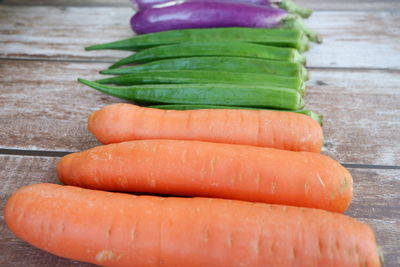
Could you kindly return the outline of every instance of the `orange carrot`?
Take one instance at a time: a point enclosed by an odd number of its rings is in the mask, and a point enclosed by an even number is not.
[[[249,146],[212,143],[193,141],[150,140],[128,142],[97,147],[84,152],[71,154],[62,158],[57,167],[59,178],[63,183],[87,188],[118,191],[160,193],[176,195],[214,197],[316,208],[339,212],[346,210],[352,199],[352,178],[350,173],[338,163],[324,155],[308,152],[297,152]]]
[[[189,110],[185,111],[169,110],[163,110],[141,107],[129,104],[115,104],[106,107],[92,114],[89,119],[88,128],[102,144],[118,143],[125,141],[153,139],[194,140],[221,143],[250,145],[298,151],[320,152],[323,141],[322,127],[314,120],[306,115],[289,112],[262,110]]]
[[[39,248],[59,256],[106,266],[135,266],[146,267],[167,266],[213,267],[266,266],[342,266],[380,266],[379,256],[373,231],[367,225],[344,215],[321,210],[217,199],[197,198],[167,198],[111,193],[50,184],[38,184],[22,188],[12,195],[5,207],[5,220],[8,226],[18,237]]]

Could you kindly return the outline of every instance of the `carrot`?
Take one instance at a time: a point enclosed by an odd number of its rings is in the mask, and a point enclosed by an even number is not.
[[[137,266],[146,267],[167,266],[215,267],[264,266],[367,266],[372,267],[380,265],[374,233],[369,226],[344,215],[320,210],[217,199],[197,198],[167,198],[111,193],[50,184],[38,184],[22,188],[12,195],[5,207],[5,220],[8,226],[18,237],[39,248],[59,256],[106,266]]]
[[[152,140],[128,142],[97,147],[83,152],[70,154],[61,159],[57,166],[58,176],[63,183],[87,188],[114,191],[143,192],[189,196],[215,197],[260,202],[326,209],[330,211],[342,212],[346,210],[352,199],[352,176],[343,166],[326,156],[320,154],[308,152],[297,152],[250,146],[223,144],[194,141]]]
[[[152,139],[195,140],[222,143],[251,145],[297,151],[320,152],[323,141],[322,128],[316,121],[305,115],[288,112],[264,110],[189,110],[185,111],[169,110],[163,110],[141,107],[129,104],[113,104],[95,112],[89,117],[88,128],[102,144],[107,144],[133,140]]]

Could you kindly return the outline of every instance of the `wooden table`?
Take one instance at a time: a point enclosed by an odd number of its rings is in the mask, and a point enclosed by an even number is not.
[[[86,130],[86,118],[90,112],[119,100],[96,92],[77,83],[76,77],[94,79],[100,76],[96,73],[127,52],[84,52],[83,46],[125,38],[133,35],[127,23],[132,13],[127,0],[2,0],[0,5],[0,207],[2,211],[6,200],[15,190],[25,185],[42,182],[58,183],[54,169],[59,158],[67,153],[99,145]],[[385,251],[386,266],[400,266],[400,258],[400,79],[400,0],[373,0],[303,0],[299,3],[317,10],[307,24],[324,35],[324,45],[314,46],[307,54],[311,75],[305,107],[325,115],[325,140],[324,153],[345,164],[353,174],[355,183],[354,200],[347,214],[371,225],[376,232],[379,243]],[[6,227],[2,213],[0,219],[0,266],[91,266],[56,257],[35,248],[17,239]]]

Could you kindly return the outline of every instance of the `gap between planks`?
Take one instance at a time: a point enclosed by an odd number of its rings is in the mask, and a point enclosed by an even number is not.
[[[0,155],[7,155],[24,156],[47,157],[62,157],[69,154],[73,153],[75,152],[67,151],[60,151],[38,150],[31,150],[9,149],[0,149]],[[367,164],[347,163],[341,163],[344,167],[354,169],[375,169],[396,170],[400,170],[400,166],[388,165],[375,165]]]

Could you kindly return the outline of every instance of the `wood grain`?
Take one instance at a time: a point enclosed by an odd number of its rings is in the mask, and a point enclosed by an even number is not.
[[[396,170],[378,170],[350,169],[354,179],[354,198],[349,210],[345,214],[356,218],[370,225],[375,231],[377,238],[378,245],[382,247],[385,255],[385,266],[398,266],[400,263],[400,256],[398,252],[398,248],[400,237],[400,211],[399,207],[400,199],[400,194],[398,188],[400,188],[400,171]]]
[[[329,10],[327,11],[336,10],[344,11],[347,10],[352,11],[363,10],[363,11],[370,10],[370,11],[387,10],[400,9],[400,2],[397,0],[337,0],[334,1],[330,0],[296,0],[295,2],[302,6],[310,8],[314,10]]]
[[[44,6],[42,5],[51,6],[130,6],[130,0],[3,0],[1,3],[8,5],[29,5]]]
[[[91,44],[117,40],[133,36],[128,24],[129,19],[133,12],[130,8],[122,7],[47,7],[33,6],[29,7],[9,6],[0,6],[0,58],[26,58],[59,60],[112,61],[130,53],[118,51],[108,51],[86,52],[82,48]],[[307,23],[324,36],[324,45],[314,45],[311,51],[307,54],[309,66],[316,67],[322,67],[400,69],[400,42],[400,29],[397,25],[400,18],[400,12],[390,12],[386,11],[378,12],[325,12],[316,12]]]
[[[97,141],[86,131],[86,119],[90,112],[112,103],[121,101],[90,89],[76,82],[77,76],[92,79],[102,77],[96,73],[108,65],[103,63],[74,63],[2,60],[0,64],[0,88],[3,88],[0,97],[0,120],[5,122],[0,133],[0,148],[63,151],[77,151],[98,145]],[[400,91],[396,89],[400,81],[400,71],[316,69],[312,71],[306,98],[307,108],[323,114],[325,118],[325,145],[323,152],[342,162],[366,164],[400,165],[400,136],[398,132],[400,121],[398,117],[400,110]]]
[[[324,115],[325,119],[324,131],[325,139],[324,152],[342,162],[361,163],[365,164],[400,165],[400,150],[398,129],[400,129],[400,121],[398,117],[400,110],[400,91],[396,90],[400,81],[400,71],[360,70],[316,69],[311,71],[311,79],[308,86],[308,92],[305,99],[307,108],[314,110]]]
[[[330,0],[297,0],[296,3],[303,6],[317,10],[370,10],[374,11],[379,10],[391,10],[395,8],[400,9],[400,2],[397,0],[382,0],[378,1],[374,0],[338,0],[334,1]],[[110,6],[119,6],[123,5],[128,6],[130,5],[129,0],[85,0],[83,1],[77,0],[11,0],[4,0],[2,3],[12,5],[48,5],[71,6],[78,6],[76,5],[86,6],[90,5],[97,6],[103,5]]]
[[[310,27],[320,33],[324,39],[323,45],[313,45],[310,51],[306,53],[308,65],[312,67],[358,68],[400,69],[400,43],[396,41],[400,39],[400,28],[395,26],[400,19],[400,12],[331,12],[317,12],[306,22]]]
[[[0,98],[0,121],[7,122],[0,133],[0,147],[5,148],[62,151],[75,151],[98,145],[97,141],[86,131],[87,116],[93,111],[105,105],[117,102],[116,98],[105,96],[80,85],[76,80],[79,77],[95,78],[98,71],[106,67],[106,64],[97,63],[93,64],[50,62],[24,61],[0,61],[0,85],[3,89]]]
[[[400,171],[388,170],[370,170],[352,169],[355,185],[354,201],[346,214],[355,217],[372,226],[376,233],[379,245],[383,247],[385,254],[386,266],[394,266],[400,262],[400,256],[398,253],[398,241],[400,238],[400,212],[398,208],[398,203],[400,203],[400,195],[397,189],[400,187]],[[57,183],[54,167],[59,158],[34,157],[6,156],[0,156],[0,166],[4,166],[0,170],[0,208],[2,211],[6,200],[14,191],[23,186],[35,183],[46,182]],[[0,258],[0,266],[7,266],[8,263],[12,262],[14,266],[23,266],[27,258],[29,258],[29,266],[69,266],[73,265],[84,266],[90,266],[85,264],[80,265],[73,262],[56,257],[32,247],[16,238],[5,226],[2,213],[0,216],[0,251],[4,252]]]
[[[93,79],[99,77],[97,71],[104,68],[111,62],[130,53],[117,51],[84,52],[83,47],[91,44],[116,40],[133,36],[128,24],[129,18],[134,12],[127,0],[0,0],[0,149],[16,149],[62,151],[79,151],[99,144],[86,130],[86,118],[89,113],[105,105],[121,101],[89,89],[75,82],[78,76]],[[400,93],[397,89],[400,82],[400,31],[398,24],[400,17],[400,1],[396,0],[298,0],[299,4],[318,10],[306,23],[324,36],[324,45],[314,46],[307,54],[309,66],[314,67],[306,99],[307,107],[325,115],[325,140],[324,153],[342,162],[383,165],[400,165],[400,138],[399,132]],[[355,183],[354,200],[347,214],[371,225],[376,232],[378,241],[385,251],[385,266],[399,266],[400,262],[398,248],[400,237],[400,192],[400,170],[351,169]],[[0,210],[3,210],[6,199],[17,189],[25,185],[42,182],[57,182],[54,169],[59,158],[0,155]],[[2,212],[0,212],[0,266],[66,266],[93,266],[53,256],[19,240],[6,228]]]
[[[0,6],[0,58],[29,58],[33,59],[74,60],[95,61],[104,60],[113,61],[118,58],[131,54],[130,52],[116,51],[106,51],[88,52],[84,51],[84,47],[92,44],[127,38],[134,36],[129,26],[129,20],[134,11],[130,8],[106,7],[40,7]]]

